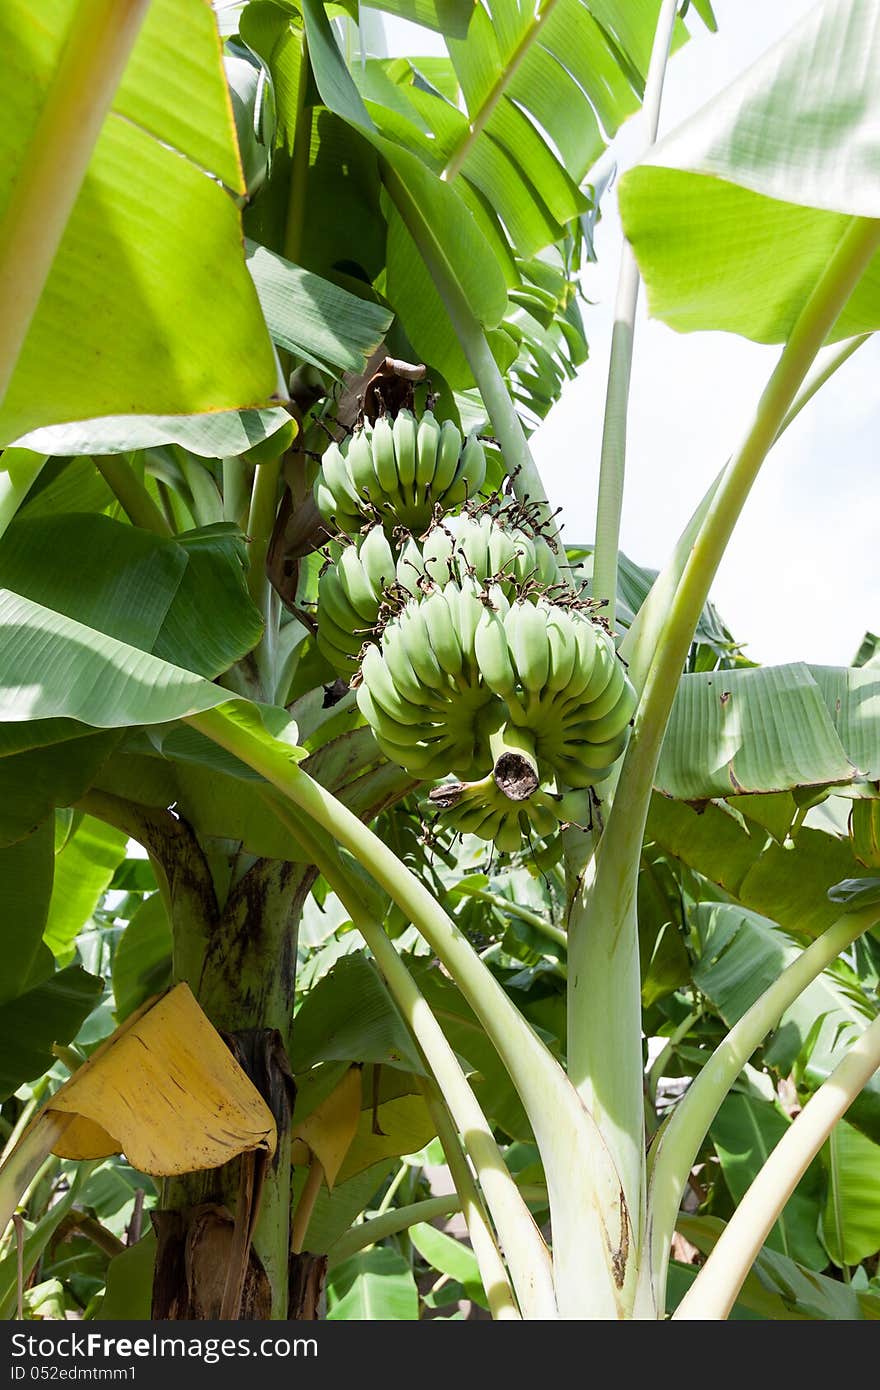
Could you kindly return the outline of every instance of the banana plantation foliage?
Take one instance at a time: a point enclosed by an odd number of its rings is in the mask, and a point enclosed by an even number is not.
[[[821,387],[880,326],[880,0],[818,0],[788,36],[682,127],[658,133],[662,89],[688,42],[726,43],[707,0],[379,0],[362,16],[355,0],[5,0],[0,218],[0,1315],[5,1319],[870,1319],[880,1317],[880,640],[870,632],[849,667],[754,664],[709,599],[714,575],[759,471],[799,412],[828,410]],[[775,347],[772,372],[736,438],[717,437],[718,475],[657,572],[619,549],[639,281],[652,314],[678,331],[723,330]],[[589,447],[602,457],[594,527],[575,544],[535,466],[529,442],[576,373],[607,371],[605,422],[585,418],[565,465],[575,476]],[[625,235],[610,362],[589,360],[588,339],[613,306],[587,304],[580,287],[598,217],[617,199]],[[638,120],[645,153],[610,189],[596,168],[627,119]],[[674,460],[680,420],[669,418],[660,455]]]

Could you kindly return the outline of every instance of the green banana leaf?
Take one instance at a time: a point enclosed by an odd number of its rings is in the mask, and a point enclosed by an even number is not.
[[[256,285],[268,328],[277,345],[333,375],[340,376],[344,372],[361,372],[379,345],[392,320],[392,314],[386,307],[351,293],[249,240],[245,242],[248,267]]]
[[[740,1201],[774,1148],[790,1126],[790,1122],[774,1104],[734,1091],[725,1099],[712,1124],[710,1133],[728,1189],[736,1204]],[[820,1165],[814,1162],[801,1179],[767,1237],[766,1245],[812,1270],[822,1271],[827,1265],[827,1255],[817,1235],[822,1205],[822,1174]]]
[[[880,1294],[872,1290],[858,1290],[835,1279],[803,1268],[795,1261],[765,1246],[759,1254],[742,1288],[739,1301],[746,1307],[774,1319],[809,1319],[837,1321],[874,1320],[880,1315]],[[717,1217],[679,1215],[676,1228],[704,1254],[710,1253],[726,1224]]]
[[[396,1252],[384,1247],[377,1247],[371,1250],[362,1251],[332,1268],[327,1279],[327,1320],[362,1320],[366,1321],[413,1320],[418,1319],[418,1291],[408,1262]]]
[[[834,1128],[822,1152],[827,1178],[827,1196],[821,1220],[822,1238],[833,1261],[838,1265],[853,1266],[875,1255],[880,1247],[880,1146],[843,1119]]]
[[[437,59],[415,65],[366,60],[348,72],[320,0],[305,0],[303,15],[313,71],[323,104],[367,139],[379,156],[380,173],[395,206],[387,208],[389,227],[385,289],[412,347],[454,387],[469,387],[473,379],[424,260],[444,264],[485,330],[502,371],[513,363],[518,344],[498,329],[505,311],[504,293],[520,281],[513,256],[529,258],[559,240],[593,206],[578,187],[610,135],[638,105],[659,7],[657,0],[634,7],[612,0],[586,6],[575,0],[564,0],[540,14],[503,3],[475,10],[465,39],[448,38],[451,66]],[[677,41],[686,35],[679,23]]]
[[[165,989],[172,982],[172,936],[167,914],[160,894],[154,893],[142,902],[121,934],[113,958],[112,979],[116,1018],[120,1023],[149,998]]]
[[[99,1321],[124,1320],[150,1321],[153,1279],[157,1241],[155,1234],[151,1229],[135,1244],[112,1259],[108,1265],[105,1294],[97,1314]]]
[[[349,1229],[356,1217],[367,1208],[396,1164],[395,1159],[384,1159],[343,1182],[337,1182],[332,1191],[322,1186],[315,1203],[306,1233],[305,1248],[315,1254],[326,1254],[343,1233]],[[294,1172],[292,1194],[294,1209],[306,1181],[307,1169],[297,1168]]]
[[[76,513],[51,517],[17,518],[0,540],[0,585],[70,618],[206,677],[215,677],[252,649],[262,633],[262,620],[246,589],[243,564],[244,541],[236,527],[223,523],[170,540],[97,514]]]
[[[52,897],[43,939],[56,958],[63,961],[71,958],[76,937],[87,924],[109,885],[117,868],[125,857],[127,837],[124,833],[90,816],[84,816],[56,856]]]
[[[684,675],[679,684],[654,783],[661,794],[679,800],[697,802],[713,798],[848,785],[858,792],[858,784],[880,778],[880,675],[875,668],[835,668],[796,664]]]
[[[462,1296],[471,1300],[484,1308],[489,1307],[476,1258],[471,1249],[464,1244],[427,1223],[419,1222],[410,1227],[408,1233],[413,1246],[433,1268],[455,1282],[462,1289]]]
[[[39,1077],[54,1064],[52,1049],[54,1043],[65,1044],[73,1039],[103,993],[102,978],[87,973],[80,966],[72,965],[0,1006],[0,1099],[8,1098],[23,1082]]]
[[[844,879],[857,876],[860,869],[849,840],[810,826],[801,826],[786,840],[787,825],[770,829],[749,814],[756,810],[749,796],[736,799],[733,810],[727,804],[712,802],[696,808],[655,795],[650,805],[647,836],[673,857],[717,884],[743,904],[797,934],[814,938],[841,915],[842,906],[829,900],[827,890]]]
[[[32,834],[9,847],[0,850],[0,924],[3,964],[3,971],[0,977],[0,1005],[22,993],[34,980],[34,973],[39,967],[40,950],[52,894],[54,862],[54,824],[48,820]]]
[[[143,411],[164,416],[267,405],[277,383],[274,355],[242,251],[240,220],[235,199],[244,189],[214,15],[202,0],[153,0],[95,149],[0,412],[0,442],[7,443],[42,425]],[[0,215],[2,219],[41,114],[44,95],[76,7],[73,0],[7,0],[0,15],[0,43],[5,56],[4,117],[0,139]]]
[[[297,1014],[292,1044],[291,1065],[297,1073],[323,1061],[341,1060],[381,1064],[416,1073],[423,1073],[423,1065],[400,1013],[377,970],[362,952],[345,957],[310,991]]]
[[[623,225],[645,280],[651,313],[678,330],[723,329],[766,343],[785,341],[803,304],[853,216],[880,218],[880,186],[876,177],[875,133],[880,114],[880,93],[875,77],[880,55],[880,0],[821,0],[782,41],[767,52],[723,93],[650,150],[642,163],[622,178],[619,197]],[[880,258],[875,257],[829,336],[833,342],[880,326]]]
[[[217,413],[199,416],[126,415],[39,428],[22,437],[18,444],[22,447],[55,456],[98,455],[125,453],[169,443],[177,444],[200,456],[214,458],[239,455],[272,435],[289,423],[291,417],[285,409],[275,409]]]
[[[718,1010],[727,1025],[732,1027],[758,997],[798,955],[801,949],[775,922],[731,903],[701,903],[689,913],[689,920],[698,932],[702,953],[693,973],[694,983]],[[794,1068],[805,1086],[819,1088],[874,1017],[875,1008],[848,967],[839,964],[823,972],[807,986],[782,1017],[766,1047],[763,1060],[786,1074]],[[855,1099],[848,1113],[850,1122],[875,1140],[880,1138],[880,1078],[874,1076]]]

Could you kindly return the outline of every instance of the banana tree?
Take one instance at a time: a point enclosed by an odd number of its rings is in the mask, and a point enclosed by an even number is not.
[[[321,1272],[315,1228],[329,1189],[372,1171],[349,1220],[375,1192],[375,1165],[440,1137],[492,1314],[499,1318],[655,1318],[664,1314],[670,1248],[692,1163],[749,1058],[829,966],[880,919],[876,892],[864,873],[836,873],[849,838],[827,833],[827,859],[810,862],[806,808],[832,792],[851,798],[860,837],[877,794],[875,670],[739,669],[706,605],[710,585],[753,480],[783,428],[879,321],[877,187],[861,175],[878,5],[828,0],[717,103],[658,144],[620,184],[626,250],[609,379],[594,549],[566,554],[526,437],[585,350],[573,286],[596,203],[584,181],[606,138],[642,103],[653,140],[668,54],[687,37],[674,0],[637,7],[611,0],[416,8],[446,39],[448,59],[346,57],[324,5],[255,0],[234,10],[226,87],[217,46],[185,119],[155,76],[189,72],[188,34],[217,42],[202,0],[154,2],[118,88],[133,28],[108,56],[89,42],[93,6],[69,4],[44,64],[51,96],[30,122],[3,224],[4,275],[28,288],[5,345],[3,535],[0,539],[3,841],[10,892],[36,864],[42,896],[19,920],[11,1005],[38,1015],[43,1044],[10,1069],[7,1092],[46,1069],[46,1051],[73,1038],[100,983],[66,962],[82,916],[62,925],[62,854],[96,860],[87,833],[135,839],[149,854],[157,891],[140,941],[170,940],[172,980],[187,983],[271,1108],[279,1145],[259,1172],[243,1161],[167,1181],[154,1219],[152,1316],[288,1317],[312,1311]],[[754,415],[661,573],[639,593],[618,545],[635,301],[641,271],[653,311],[680,329],[724,328],[784,346]],[[728,1028],[646,1150],[639,886],[648,840],[787,932],[783,969],[741,1011],[719,1009]],[[533,909],[529,925],[564,954],[565,1018],[555,1034],[464,933],[447,884],[407,842],[401,802],[417,791],[433,836],[472,831],[503,854],[562,868],[564,926]],[[880,1063],[876,1019],[827,1047],[834,1069],[784,1135],[730,1219],[676,1315],[723,1318],[803,1172]],[[333,893],[370,954],[346,998],[379,998],[392,1033],[342,1045],[324,1007],[294,1009],[298,922],[313,890]],[[82,292],[81,241],[97,196],[131,214],[113,228],[114,270],[145,302],[106,292],[133,320],[108,363],[97,315],[87,378],[47,408],[33,377],[44,342],[70,333]],[[195,310],[154,313],[157,283],[182,239],[154,244],[125,199],[111,142],[150,138],[189,249],[176,274],[184,292],[207,234],[220,269]],[[537,1151],[550,1235],[498,1135],[510,1133],[478,1079],[489,1067],[506,1083],[508,1112]],[[59,117],[87,75],[102,91],[87,139],[69,164]],[[63,164],[67,191],[36,257],[25,234]],[[768,888],[766,858],[802,848],[811,875]],[[216,1251],[245,1238],[234,1307],[216,1278]],[[695,802],[745,843],[718,845],[689,822]],[[402,1218],[385,1209],[373,1237],[437,1213],[429,1205]],[[25,0],[8,21],[22,53],[34,19]],[[443,984],[406,945],[410,926],[442,968]],[[144,345],[168,344],[163,370]]]

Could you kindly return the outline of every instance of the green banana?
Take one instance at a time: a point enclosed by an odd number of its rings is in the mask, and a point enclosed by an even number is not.
[[[335,525],[341,531],[353,535],[361,525],[362,519],[358,514],[346,509],[337,502],[336,496],[325,483],[319,475],[314,492],[314,499],[320,513],[324,520]]]
[[[487,551],[487,559],[489,574],[493,576],[504,574],[521,577],[515,566],[517,555],[517,545],[510,531],[494,519],[490,524]],[[523,536],[523,542],[528,540]]]
[[[517,814],[508,813],[502,820],[493,838],[496,848],[503,853],[515,853],[520,849],[522,842],[522,833]]]
[[[534,834],[540,838],[545,838],[554,833],[558,826],[558,818],[550,803],[538,793],[523,804],[520,811],[520,823],[522,827],[523,818]]]
[[[455,551],[455,540],[449,524],[444,522],[431,528],[423,543],[420,554],[420,558],[424,573],[436,584],[441,586],[447,584],[452,577],[451,564]],[[459,519],[451,518],[450,523]]]
[[[386,417],[380,416],[373,424],[371,438],[373,464],[382,499],[393,507],[399,504],[399,477],[395,449],[393,429]]]
[[[580,694],[580,703],[585,706],[598,700],[607,688],[620,664],[612,638],[604,629],[596,628],[596,652],[592,675]]]
[[[364,685],[368,688],[372,701],[380,706],[393,718],[402,724],[417,725],[425,722],[428,711],[424,704],[418,704],[405,698],[391,677],[386,663],[377,646],[371,644],[365,653],[361,668]]]
[[[592,700],[583,699],[579,704],[579,711],[581,718],[601,718],[613,708],[624,693],[627,680],[625,669],[623,664],[615,654],[612,673],[608,682],[601,694]]]
[[[441,439],[441,427],[431,411],[425,411],[418,425],[414,476],[407,479],[402,478],[402,483],[411,488],[415,485],[415,496],[417,500],[426,499],[431,491],[436,468],[438,451]],[[434,495],[433,500],[440,500]]]
[[[398,556],[396,566],[396,578],[399,585],[415,597],[419,594],[418,580],[425,574],[422,552],[415,540],[410,536],[406,540]]]
[[[549,653],[549,670],[545,690],[552,693],[564,692],[571,683],[578,655],[578,647],[574,625],[567,611],[556,605],[549,605],[546,618]]]
[[[335,441],[331,441],[322,457],[319,476],[334,497],[336,509],[356,513],[360,512],[360,501],[348,468],[347,460],[341,448]]]
[[[484,605],[476,628],[474,639],[474,649],[476,664],[485,685],[496,694],[506,699],[516,693],[517,675],[512,662],[504,616]]]
[[[332,572],[336,575],[341,593],[358,617],[362,620],[361,625],[374,626],[381,604],[381,589],[377,589],[371,582],[366,572],[358,546],[351,545],[344,548]]]
[[[401,409],[393,424],[394,447],[397,481],[402,497],[411,496],[413,481],[416,477],[417,461],[417,422],[412,412],[407,409]]]
[[[436,690],[445,689],[449,683],[446,674],[442,669],[430,644],[423,616],[424,601],[407,604],[396,620],[399,626],[400,637],[414,671],[424,685]]]
[[[373,446],[365,431],[361,429],[351,437],[346,460],[348,471],[359,505],[363,508],[365,501],[378,502],[380,490],[374,464]]]
[[[335,672],[343,676],[352,676],[358,669],[357,657],[337,646],[328,636],[326,632],[319,631],[316,636],[318,649]]]
[[[382,527],[375,524],[358,543],[358,557],[370,585],[381,601],[385,590],[395,579],[395,558]]]
[[[320,627],[322,619],[329,618],[341,632],[350,634],[358,647],[367,635],[363,630],[366,625],[363,619],[353,606],[344,591],[337,568],[332,566],[320,575],[318,587],[318,623]]]
[[[486,462],[483,447],[476,435],[470,435],[464,443],[453,480],[442,499],[449,508],[476,497],[485,480]]]
[[[602,716],[596,719],[588,718],[592,711],[592,706],[584,707],[583,716],[576,726],[584,740],[596,743],[602,743],[616,737],[624,731],[630,723],[636,707],[638,698],[635,689],[625,676],[623,688],[615,704]]]
[[[505,619],[505,626],[512,657],[520,682],[527,692],[537,694],[543,690],[549,674],[549,644],[546,623],[546,615],[531,603],[518,601],[512,605]]]
[[[395,719],[389,714],[374,700],[369,687],[364,682],[357,687],[356,699],[360,712],[370,725],[377,737],[402,749],[437,738],[437,729],[429,724],[405,724]]]
[[[431,490],[435,501],[444,502],[446,493],[454,478],[462,448],[462,434],[453,421],[447,419],[442,422],[436,461]]]
[[[440,668],[448,675],[455,675],[461,671],[463,662],[463,653],[450,609],[446,603],[441,590],[437,590],[421,602],[420,606],[427,636]]]

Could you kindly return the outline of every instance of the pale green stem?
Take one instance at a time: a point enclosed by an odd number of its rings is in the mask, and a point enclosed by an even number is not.
[[[253,768],[355,856],[412,921],[452,975],[492,1041],[524,1104],[544,1163],[551,1213],[557,1212],[554,1240],[554,1269],[561,1316],[617,1317],[630,1272],[626,1257],[631,1245],[631,1219],[620,1203],[621,1182],[602,1137],[555,1058],[426,887],[404,866],[391,849],[326,789],[314,781],[291,760],[279,761],[277,750],[234,719],[234,711],[214,710],[187,716],[188,722]]]
[[[870,332],[849,339],[828,349],[828,354],[824,361],[818,360],[784,419],[777,434],[777,439],[781,436],[801,411],[821,388],[851,356],[873,336]]]
[[[477,140],[483,131],[510,83],[539,36],[542,27],[554,9],[557,0],[543,0],[513,51],[505,60],[493,85],[469,123],[468,128],[450,158],[441,176],[445,181],[451,181],[460,171]]]
[[[246,465],[239,456],[227,456],[222,459],[223,516],[225,520],[243,526],[246,512],[248,508],[248,496],[246,482]]]
[[[852,1046],[849,1052],[810,1100],[781,1138],[752,1183],[673,1318],[681,1320],[725,1320],[765,1240],[798,1183],[832,1130],[880,1066],[880,1017],[876,1018]]]
[[[376,1215],[349,1229],[331,1245],[327,1253],[331,1264],[340,1263],[360,1251],[421,1222],[428,1222],[455,1214],[461,1210],[462,1202],[458,1194],[454,1193],[447,1196],[429,1198]]]
[[[172,535],[172,530],[162,512],[125,458],[117,455],[93,455],[93,461],[132,524],[145,530],[166,537]]]
[[[301,259],[302,232],[307,211],[307,190],[313,118],[312,110],[304,105],[309,79],[309,61],[307,40],[303,33],[296,99],[293,147],[292,151],[283,247],[283,256],[297,265]]]
[[[663,1069],[674,1054],[676,1046],[687,1036],[691,1029],[699,1020],[702,1016],[702,1009],[697,1009],[688,1014],[669,1037],[661,1051],[656,1058],[648,1074],[647,1087],[652,1104],[655,1102],[657,1088],[660,1079],[663,1075]]]
[[[248,587],[252,598],[262,612],[265,608],[265,598],[269,586],[265,570],[268,547],[276,515],[282,457],[255,466],[247,528],[247,533],[250,544]]]
[[[323,1167],[314,1152],[311,1157],[306,1181],[292,1217],[291,1230],[291,1250],[295,1255],[302,1252],[312,1214],[324,1179]]]
[[[0,535],[2,535],[14,518],[21,504],[44,466],[47,456],[34,453],[25,449],[5,449],[0,460]]]
[[[98,138],[149,5],[149,0],[80,0],[73,8],[69,30],[43,100],[38,122],[23,157],[13,172],[12,192],[0,229],[0,303],[4,304],[0,325],[0,403],[4,398]]]
[[[84,1063],[87,1058],[77,1050],[73,1045],[53,1044],[51,1051],[56,1058],[61,1061],[72,1076]]]
[[[424,214],[404,182],[389,164],[382,163],[382,177],[389,194],[416,244],[446,309],[455,332],[472,372],[503,455],[505,470],[513,478],[517,497],[539,505],[550,539],[559,545],[558,529],[546,503],[546,491],[531,454],[517,413],[482,327],[473,312],[446,257],[439,235],[426,220]]]
[[[546,1245],[505,1163],[490,1126],[439,1023],[382,926],[365,907],[356,888],[340,864],[333,845],[327,846],[276,798],[267,794],[265,799],[316,865],[341,901],[364,938],[396,1002],[438,1084],[472,1160],[505,1252],[524,1316],[539,1318],[555,1318],[556,1310],[551,1269]]]
[[[34,1084],[31,1097],[25,1104],[19,1117],[12,1130],[0,1156],[0,1167],[4,1164],[14,1149],[20,1137],[31,1121],[49,1084],[49,1075],[45,1075]]]
[[[385,1193],[379,1206],[377,1214],[381,1215],[388,1211],[397,1193],[409,1170],[409,1165],[405,1162],[401,1162],[397,1172]]]
[[[596,858],[595,876],[574,906],[569,925],[568,1072],[609,1145],[631,1213],[644,1213],[644,1129],[640,983],[636,902],[639,863],[653,781],[662,741],[689,646],[716,570],[757,473],[814,358],[880,243],[880,222],[852,219],[801,313],[757,407],[751,426],[727,467],[695,539],[672,604],[662,628],[625,755],[611,812]]]
[[[619,540],[625,478],[627,422],[636,313],[640,281],[636,260],[628,241],[623,241],[609,363],[601,452],[596,522],[592,596],[606,603],[605,614],[613,627],[616,620],[617,579]],[[656,25],[642,108],[647,130],[647,147],[651,148],[657,137],[664,80],[679,0],[663,0]]]
[[[666,1279],[671,1240],[688,1176],[717,1112],[751,1055],[805,988],[845,950],[879,920],[877,907],[842,915],[821,936],[809,945],[781,974],[736,1023],[705,1064],[657,1136],[651,1158],[648,1207],[651,1271],[646,1267],[640,1271],[643,1280],[652,1276],[658,1307],[664,1307]]]
[[[477,889],[469,892],[468,896],[484,902],[532,926],[541,934],[558,946],[567,947],[567,935],[565,931],[549,922],[542,915],[490,890]]]
[[[493,1233],[484,1206],[441,1093],[434,1082],[420,1082],[421,1088],[437,1131],[456,1190],[459,1196],[471,1243],[494,1320],[521,1320],[504,1262]]]
[[[215,480],[205,465],[199,460],[189,455],[185,449],[178,447],[175,454],[193,499],[194,516],[198,526],[208,526],[220,522],[224,519],[222,502]]]
[[[60,1112],[48,1110],[41,1113],[17,1140],[15,1147],[8,1155],[0,1168],[0,1235],[5,1231],[23,1195],[49,1155],[54,1145],[74,1117]]]
[[[835,1231],[838,1242],[842,1274],[844,1283],[850,1284],[852,1280],[850,1269],[843,1259],[843,1233],[844,1229],[840,1185],[841,1178],[839,1157],[834,1132],[829,1135],[828,1146],[830,1195],[834,1212]]]

